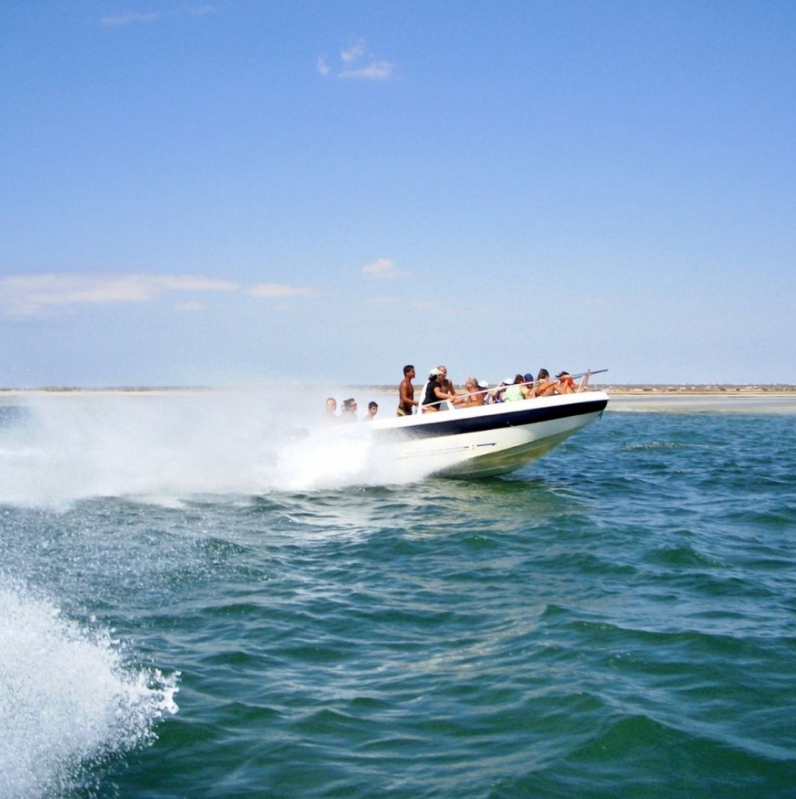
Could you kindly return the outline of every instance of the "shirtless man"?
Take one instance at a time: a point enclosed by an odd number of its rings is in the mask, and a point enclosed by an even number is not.
[[[447,393],[455,396],[456,393],[451,380],[448,377],[447,367],[443,365],[437,367],[441,374],[440,383],[441,388]]]
[[[414,399],[414,389],[412,382],[416,375],[415,369],[413,365],[408,365],[403,368],[404,378],[399,387],[399,405],[397,411],[397,416],[407,416],[412,415],[414,407],[419,405],[419,402]]]
[[[534,394],[537,397],[545,397],[560,393],[557,381],[551,379],[548,370],[543,368],[539,372],[537,378],[537,385]]]
[[[458,397],[456,404],[460,407],[466,407],[481,406],[485,404],[485,393],[481,388],[477,379],[473,377],[468,377],[464,385],[466,392],[464,395]]]

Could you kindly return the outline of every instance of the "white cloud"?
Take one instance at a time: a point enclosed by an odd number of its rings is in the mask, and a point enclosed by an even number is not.
[[[335,71],[335,76],[339,79],[353,79],[383,81],[391,79],[394,73],[395,67],[391,62],[384,60],[377,60],[369,50],[364,40],[360,40],[349,48],[341,51],[339,65],[334,71],[324,56],[320,56],[317,61],[316,68],[321,75],[326,76]]]
[[[0,278],[0,312],[10,316],[35,316],[54,309],[83,304],[139,303],[149,301],[166,292],[199,291],[230,291],[239,288],[232,282],[187,275],[155,275],[137,274],[120,276],[65,274],[42,274],[38,275],[22,275]]]
[[[205,5],[194,7],[187,9],[187,13],[194,16],[201,16],[212,15],[220,13],[216,7],[210,4],[205,4]]]
[[[202,310],[205,305],[189,295],[196,292],[238,292],[259,298],[283,300],[293,298],[317,296],[315,289],[274,283],[245,288],[230,281],[191,275],[160,275],[140,274],[118,275],[67,274],[18,275],[0,278],[0,315],[11,317],[34,317],[65,310],[75,306],[141,303],[152,301],[163,295],[171,293],[189,294],[183,301],[175,302],[174,309],[181,312]]]
[[[177,10],[173,11],[129,12],[113,15],[106,15],[100,19],[99,24],[103,27],[120,27],[132,24],[147,24],[178,16],[185,14],[197,17],[218,14],[218,9],[210,3],[187,8],[182,11]]]
[[[145,13],[135,12],[126,12],[126,13],[110,16],[106,16],[100,19],[100,25],[106,27],[121,26],[138,23],[150,23],[162,19],[167,15],[163,12],[149,12]]]
[[[367,53],[366,45],[364,40],[360,40],[347,50],[341,51],[341,59],[344,63],[349,64],[356,62]]]
[[[363,267],[361,272],[374,278],[383,278],[388,279],[407,275],[410,273],[397,270],[393,261],[381,258],[374,262]]]
[[[371,62],[367,65],[357,69],[347,70],[340,72],[338,76],[341,79],[385,80],[389,80],[392,76],[394,69],[394,65],[387,61]]]
[[[275,298],[298,297],[307,297],[316,296],[317,292],[309,288],[295,287],[282,284],[260,284],[247,290],[247,293],[255,297],[271,299]]]

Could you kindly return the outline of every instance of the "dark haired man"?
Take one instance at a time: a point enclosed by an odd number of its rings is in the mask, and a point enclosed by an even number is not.
[[[408,416],[412,415],[414,407],[420,404],[414,398],[414,388],[411,381],[416,377],[415,367],[412,365],[406,365],[403,370],[404,378],[399,387],[399,405],[397,411],[397,416]]]

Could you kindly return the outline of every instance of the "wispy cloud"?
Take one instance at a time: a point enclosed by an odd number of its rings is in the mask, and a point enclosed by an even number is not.
[[[394,66],[392,63],[385,61],[375,61],[363,66],[355,69],[345,70],[339,73],[338,77],[342,79],[385,80],[389,80],[393,76]]]
[[[364,40],[359,40],[348,48],[341,51],[339,55],[339,62],[336,67],[332,67],[325,56],[319,56],[316,65],[318,72],[325,77],[332,74],[339,79],[355,79],[377,81],[388,81],[394,76],[395,65],[389,61],[378,59],[372,54]]]
[[[232,282],[189,275],[154,275],[138,274],[117,276],[62,274],[41,274],[37,275],[23,275],[0,278],[0,312],[9,316],[38,316],[53,310],[78,305],[97,305],[117,303],[138,303],[152,300],[165,293],[172,292],[205,292],[232,291],[240,288]]]
[[[99,24],[103,27],[121,27],[134,24],[148,24],[183,15],[194,16],[205,16],[219,13],[218,7],[210,4],[204,4],[179,10],[140,12],[130,11],[117,14],[107,15],[100,19]]]
[[[260,284],[247,290],[247,293],[255,297],[271,299],[281,299],[293,297],[309,297],[316,296],[317,292],[313,289],[280,284]]]
[[[267,283],[246,287],[227,280],[191,275],[158,275],[146,274],[106,275],[62,274],[0,276],[0,316],[23,318],[49,315],[78,306],[94,306],[150,302],[168,294],[178,295],[173,309],[182,312],[203,310],[207,305],[192,294],[199,293],[225,292],[263,299],[283,300],[317,296],[317,291],[311,288],[274,283]]]
[[[205,4],[200,6],[189,8],[187,9],[187,13],[193,16],[201,16],[214,15],[220,13],[218,8],[210,4]]]
[[[401,271],[397,270],[393,261],[383,258],[381,258],[372,263],[365,265],[362,269],[362,273],[372,278],[385,279],[389,279],[401,276],[407,276],[410,272]]]
[[[367,53],[367,48],[364,40],[360,40],[349,48],[340,52],[340,57],[344,64],[352,64],[364,57]]]
[[[145,13],[137,12],[127,12],[114,15],[109,15],[105,16],[100,19],[100,25],[104,27],[118,27],[133,24],[141,24],[152,23],[171,15],[164,12],[154,11]]]

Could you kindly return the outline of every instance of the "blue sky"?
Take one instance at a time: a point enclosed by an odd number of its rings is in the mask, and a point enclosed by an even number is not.
[[[0,10],[0,386],[245,384],[292,379],[323,383],[398,383],[405,362],[422,372],[444,361],[457,383],[472,374],[494,382],[517,371],[608,369],[609,382],[796,382],[796,4],[789,2],[567,2],[377,2],[257,2],[253,0],[4,0]]]

